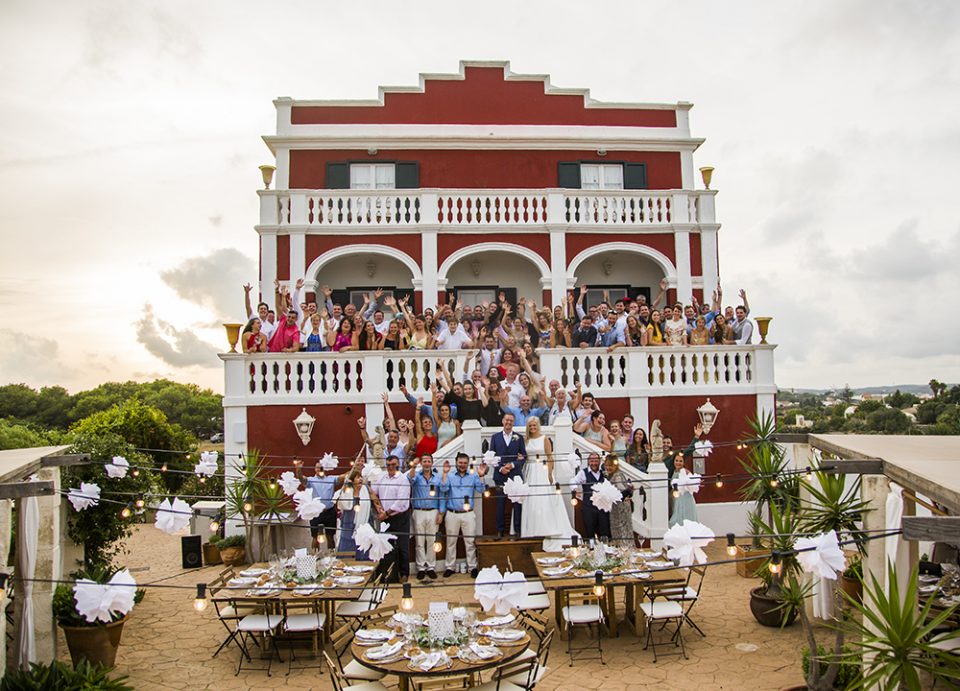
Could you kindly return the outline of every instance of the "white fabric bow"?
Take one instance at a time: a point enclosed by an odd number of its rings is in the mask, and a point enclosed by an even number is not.
[[[819,577],[833,580],[837,579],[837,573],[845,568],[845,557],[839,545],[837,534],[833,529],[828,532],[812,537],[802,537],[795,540],[793,547],[797,552],[796,557],[804,571]]]
[[[705,458],[711,454],[713,449],[712,441],[706,440],[695,442],[693,452],[694,456]]]
[[[367,461],[364,466],[361,472],[361,476],[363,480],[369,483],[373,483],[380,479],[384,474],[384,470],[378,466],[374,461]]]
[[[101,491],[100,487],[94,483],[86,483],[82,482],[79,489],[71,488],[68,494],[68,499],[71,503],[76,511],[81,511],[94,506],[98,505]]]
[[[129,466],[129,462],[123,456],[113,456],[111,464],[105,464],[104,467],[108,477],[118,479],[126,477]]]
[[[298,492],[301,483],[292,471],[285,471],[280,476],[279,483],[286,495],[291,496]]]
[[[202,452],[200,456],[200,462],[194,466],[194,471],[197,476],[202,476],[211,477],[217,472],[219,455],[214,451],[209,452]]]
[[[476,578],[474,596],[486,612],[493,610],[499,615],[504,615],[520,605],[528,593],[528,586],[524,574],[520,572],[508,572],[502,575],[496,565],[481,570]]]
[[[707,556],[703,549],[714,539],[715,535],[711,529],[699,522],[684,520],[682,524],[678,524],[668,529],[663,536],[663,542],[668,548],[667,556],[671,559],[678,559],[680,566],[690,566],[694,563],[707,563]]]
[[[367,552],[371,560],[378,562],[385,556],[392,551],[393,547],[391,541],[396,539],[396,536],[384,533],[387,528],[387,524],[381,525],[381,533],[377,533],[369,523],[365,523],[357,528],[354,533],[354,539],[359,550]]]
[[[337,457],[330,452],[326,452],[319,461],[320,464],[324,471],[330,471],[336,469],[339,462]]]
[[[591,500],[594,506],[601,511],[610,512],[615,504],[622,501],[622,492],[618,489],[607,480],[603,481],[594,485]]]
[[[177,497],[171,502],[165,498],[157,508],[156,516],[155,527],[168,534],[172,535],[179,532],[188,525],[192,512],[190,506],[185,502]]]
[[[489,449],[483,454],[483,463],[490,468],[495,468],[499,465],[501,458],[497,456],[493,450]]]
[[[680,469],[678,476],[673,479],[672,483],[675,489],[681,494],[695,494],[700,490],[702,478],[700,475],[688,473],[685,469]]]
[[[136,592],[136,583],[129,571],[125,569],[116,573],[107,584],[100,584],[88,579],[78,579],[74,586],[74,593],[77,612],[89,623],[101,622],[108,623],[113,619],[114,614],[126,615],[133,609]]]
[[[503,488],[504,494],[514,503],[519,504],[523,504],[529,495],[531,490],[529,486],[525,484],[522,478],[518,477],[511,477],[504,483]]]
[[[319,499],[314,497],[312,490],[307,489],[302,491],[298,491],[293,494],[293,500],[299,517],[304,520],[311,520],[319,516],[326,508],[324,503]]]

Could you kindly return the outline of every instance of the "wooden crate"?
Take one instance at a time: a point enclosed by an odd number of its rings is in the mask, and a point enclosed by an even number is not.
[[[481,538],[476,541],[480,569],[495,565],[503,572],[507,571],[511,564],[514,571],[519,571],[528,576],[537,576],[537,570],[532,558],[533,553],[543,551],[543,540],[539,538],[502,539],[498,540],[486,538]]]
[[[755,578],[757,572],[764,564],[769,554],[769,550],[757,549],[747,545],[738,545],[736,558],[744,561],[738,561],[736,564],[736,570],[738,575],[745,578]]]

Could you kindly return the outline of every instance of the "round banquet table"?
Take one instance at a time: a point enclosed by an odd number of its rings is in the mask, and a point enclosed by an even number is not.
[[[409,659],[402,657],[391,662],[372,661],[366,658],[365,651],[377,646],[360,646],[355,639],[351,646],[351,651],[355,659],[365,667],[389,675],[398,676],[400,691],[408,691],[411,678],[435,678],[447,676],[468,675],[496,668],[514,660],[530,647],[531,639],[528,632],[523,637],[508,644],[500,642],[492,643],[503,652],[501,656],[488,661],[466,662],[457,658],[452,660],[452,666],[435,668],[428,671],[413,669],[409,666]]]

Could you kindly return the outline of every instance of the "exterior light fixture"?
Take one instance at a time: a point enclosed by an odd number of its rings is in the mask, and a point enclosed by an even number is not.
[[[304,446],[309,444],[313,427],[315,422],[315,418],[308,414],[304,407],[302,411],[293,421],[296,430]]]
[[[194,603],[194,609],[198,612],[203,612],[208,606],[209,602],[206,596],[206,584],[202,583],[197,583],[197,594]]]
[[[737,552],[735,542],[735,535],[732,533],[727,533],[726,536],[727,543],[726,550],[728,555],[732,557],[736,555]]]
[[[715,423],[720,411],[711,403],[709,398],[707,398],[706,402],[696,409],[705,435],[709,433]]]
[[[603,597],[605,594],[605,588],[603,580],[603,572],[598,570],[595,574],[595,582],[593,588],[594,594],[598,597]]]
[[[414,608],[414,602],[412,594],[412,587],[410,583],[403,583],[402,596],[400,603],[400,609],[406,612],[411,612]]]

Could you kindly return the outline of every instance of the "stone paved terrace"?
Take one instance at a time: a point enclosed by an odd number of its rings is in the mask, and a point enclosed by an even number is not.
[[[650,687],[665,689],[779,689],[801,683],[800,655],[803,645],[799,624],[786,630],[766,629],[755,622],[748,609],[748,590],[757,582],[737,577],[733,564],[710,567],[704,585],[704,600],[695,608],[695,618],[708,636],[702,639],[693,631],[687,636],[689,661],[673,655],[661,657],[656,665],[634,636],[623,629],[620,638],[604,640],[606,666],[596,661],[578,661],[569,668],[563,640],[555,639],[547,674],[537,689],[564,691],[601,688],[610,691]],[[317,669],[295,670],[286,677],[286,665],[275,664],[272,678],[261,671],[242,671],[240,677],[234,677],[237,654],[235,647],[212,660],[210,656],[225,634],[212,608],[199,615],[192,608],[194,594],[188,590],[150,589],[125,627],[116,670],[126,675],[137,690],[156,691],[175,689],[332,689],[326,670],[321,676]],[[137,528],[126,563],[140,583],[175,575],[166,583],[192,586],[215,577],[219,566],[180,573],[180,538],[165,535],[151,525]],[[473,599],[469,577],[459,575],[449,579],[464,586],[439,590],[447,600]],[[724,551],[719,541],[707,549],[712,558],[723,559]],[[61,658],[70,659],[61,633],[58,644]],[[387,600],[388,605],[400,597],[396,591]],[[582,642],[585,633],[576,634]]]

